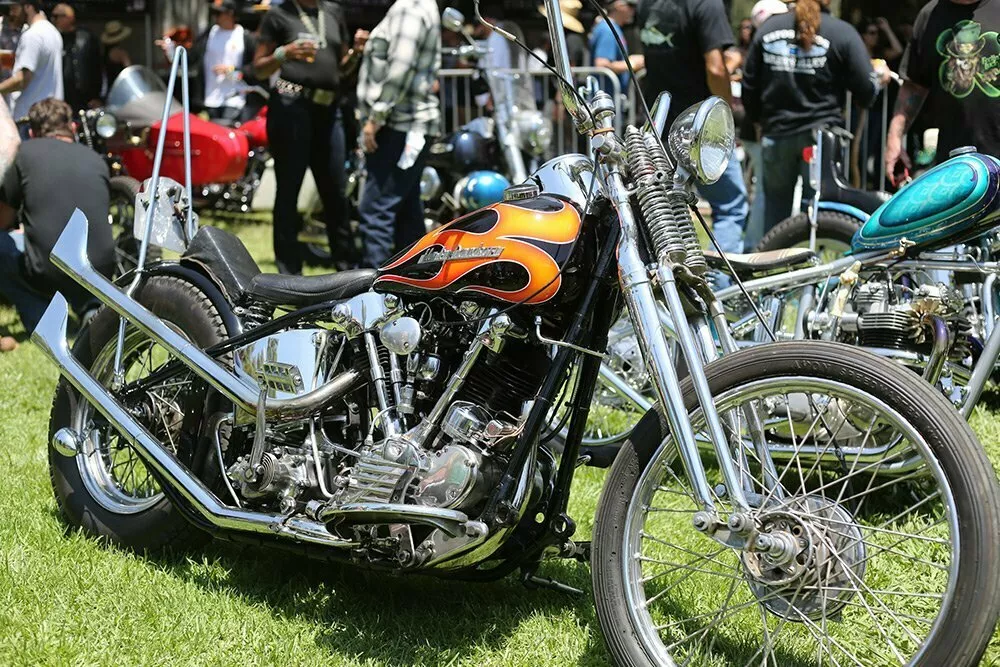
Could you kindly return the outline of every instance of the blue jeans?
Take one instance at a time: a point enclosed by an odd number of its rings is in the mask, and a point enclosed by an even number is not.
[[[410,169],[400,169],[397,164],[405,146],[406,133],[384,126],[376,136],[377,149],[366,157],[367,176],[359,207],[360,227],[359,231],[364,243],[361,266],[365,268],[380,268],[392,255],[394,250],[399,251],[425,235],[423,203],[420,196],[420,182],[428,150],[426,145]]]
[[[50,296],[33,289],[22,271],[21,260],[23,253],[23,235],[0,231],[0,294],[15,307],[26,330],[30,333],[35,327],[49,304]]]
[[[814,191],[809,184],[807,166],[802,157],[803,149],[815,143],[814,131],[810,129],[792,135],[777,137],[766,136],[762,138],[762,150],[765,197],[764,234],[780,222],[795,213],[792,209],[796,184],[799,176],[803,177],[802,202],[812,201]]]
[[[739,161],[732,159],[722,177],[712,185],[698,185],[699,194],[710,203],[712,214],[712,229],[721,249],[728,254],[738,254],[743,252],[744,247],[743,234],[748,212],[747,194]]]

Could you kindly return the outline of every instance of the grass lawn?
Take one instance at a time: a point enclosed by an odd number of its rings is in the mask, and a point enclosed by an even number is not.
[[[548,563],[544,573],[587,591],[578,599],[553,592],[527,590],[515,579],[484,585],[450,583],[424,577],[398,578],[301,561],[281,553],[217,544],[187,558],[151,560],[110,548],[67,531],[57,515],[47,476],[46,438],[49,407],[57,372],[30,343],[0,357],[4,389],[0,397],[0,460],[5,480],[0,486],[0,665],[78,664],[155,665],[223,664],[408,665],[523,665],[606,664],[607,657],[592,606],[588,569],[579,564]],[[589,535],[603,473],[585,469],[578,477],[572,509],[582,535]],[[1000,424],[994,416],[1000,405],[997,395],[988,395],[973,424],[995,463],[1000,463]],[[270,226],[256,225],[236,229],[259,258],[270,258]],[[0,329],[24,336],[10,309],[0,309]],[[1000,641],[995,638],[986,664],[1000,664]]]

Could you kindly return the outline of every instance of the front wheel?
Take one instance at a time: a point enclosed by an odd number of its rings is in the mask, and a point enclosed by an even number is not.
[[[1000,495],[989,461],[967,424],[926,382],[895,364],[846,346],[817,342],[791,342],[760,346],[729,355],[705,367],[709,384],[732,441],[740,444],[739,470],[743,470],[753,529],[772,546],[783,544],[773,553],[726,546],[693,528],[692,517],[699,508],[678,462],[678,451],[659,415],[651,410],[635,429],[611,470],[596,513],[592,567],[598,617],[614,661],[623,665],[907,665],[964,667],[979,664],[1000,614]],[[745,421],[751,409],[759,416],[780,484],[765,486]],[[724,522],[734,509],[712,454],[702,453],[718,513]],[[695,434],[703,441],[705,422],[690,382],[684,382],[684,397]]]

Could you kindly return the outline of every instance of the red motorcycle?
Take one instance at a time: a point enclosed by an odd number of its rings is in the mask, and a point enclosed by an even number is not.
[[[152,176],[155,148],[161,132],[167,133],[160,175],[181,182],[185,181],[183,134],[184,110],[180,103],[172,101],[171,113],[165,128],[161,125],[162,113],[167,101],[166,85],[151,69],[137,65],[122,71],[110,88],[105,108],[81,111],[79,140],[105,156],[111,171],[109,222],[114,226],[120,271],[129,270],[135,263],[137,244],[131,229],[136,198],[144,181]],[[192,184],[196,209],[245,213],[249,211],[267,162],[266,106],[255,117],[239,126],[231,127],[190,115]]]

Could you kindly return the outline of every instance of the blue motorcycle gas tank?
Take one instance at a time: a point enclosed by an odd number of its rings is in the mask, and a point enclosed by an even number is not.
[[[896,249],[904,239],[913,243],[915,250],[927,250],[955,244],[976,236],[997,224],[1000,204],[1000,160],[977,152],[953,157],[914,180],[874,212],[853,238],[852,252]]]

